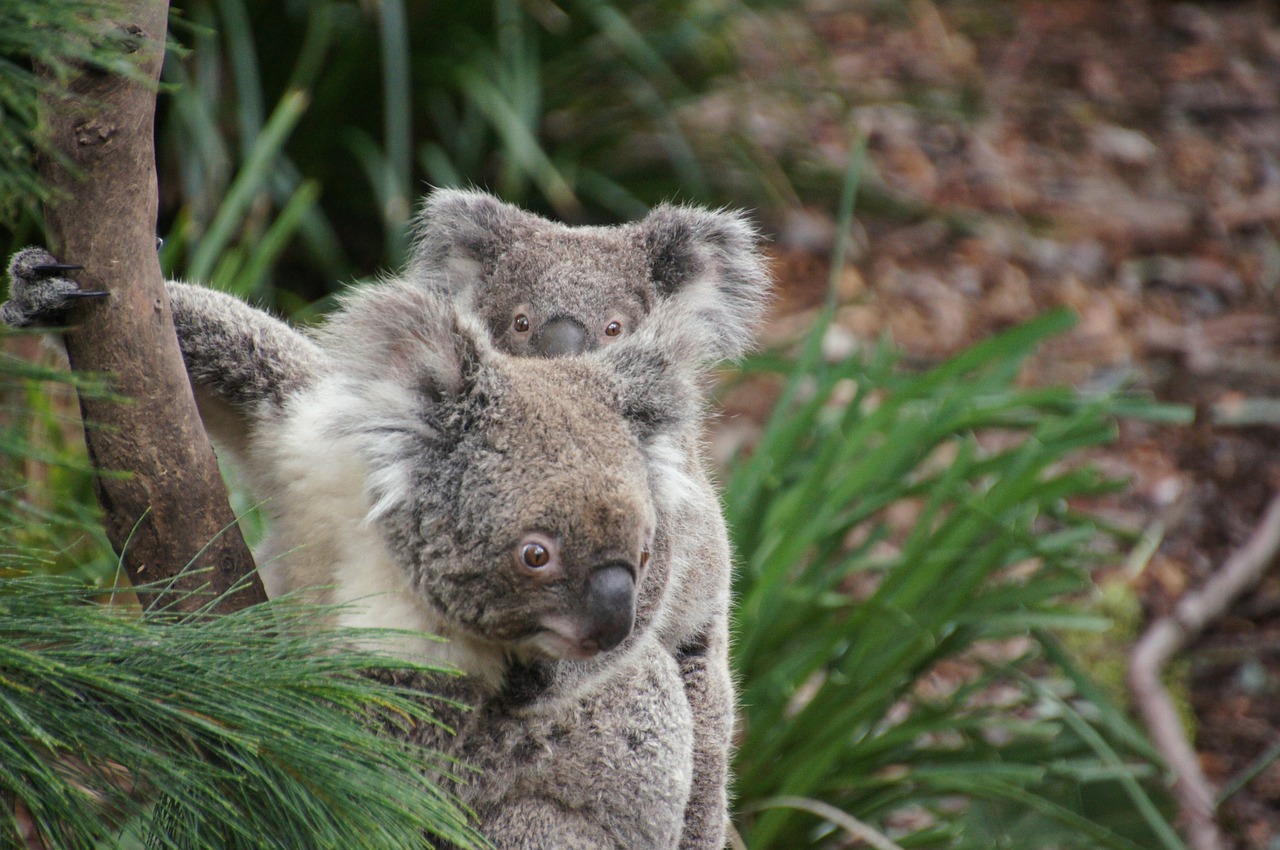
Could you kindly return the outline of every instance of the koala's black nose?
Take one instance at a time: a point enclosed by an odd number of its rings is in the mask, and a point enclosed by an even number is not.
[[[586,639],[595,642],[601,651],[607,651],[619,645],[629,634],[634,624],[635,614],[635,579],[631,568],[620,564],[610,564],[596,569],[589,578],[587,591],[588,627]]]
[[[588,335],[584,326],[573,318],[562,316],[547,321],[537,330],[531,340],[531,344],[536,353],[544,357],[550,358],[581,353],[588,345]]]

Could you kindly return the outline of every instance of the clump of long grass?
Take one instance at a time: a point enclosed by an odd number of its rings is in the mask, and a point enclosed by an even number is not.
[[[750,848],[838,847],[862,829],[902,847],[1119,848],[1183,847],[1169,823],[1154,750],[1053,638],[1054,629],[1104,629],[1107,622],[1079,611],[1106,531],[1072,504],[1118,487],[1081,462],[1082,454],[1113,439],[1117,414],[1181,417],[1179,412],[1115,397],[1086,398],[1070,388],[1020,388],[1017,375],[1038,344],[1072,324],[1069,312],[1055,312],[987,340],[924,374],[899,369],[892,347],[881,345],[834,363],[821,358],[822,322],[796,362],[762,359],[754,368],[784,376],[786,388],[756,447],[732,469],[726,489],[727,514],[742,563],[737,577],[736,666],[742,678],[743,732],[737,764],[741,832]]]

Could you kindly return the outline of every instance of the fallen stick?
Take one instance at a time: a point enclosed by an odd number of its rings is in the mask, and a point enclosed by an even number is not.
[[[1174,775],[1173,791],[1185,823],[1189,843],[1193,850],[1225,850],[1227,843],[1215,819],[1215,791],[1201,768],[1197,754],[1190,743],[1174,705],[1160,678],[1169,660],[1201,634],[1208,625],[1216,621],[1241,594],[1256,584],[1280,551],[1280,495],[1273,497],[1251,538],[1214,573],[1201,589],[1184,594],[1170,615],[1158,619],[1150,625],[1131,651],[1128,678],[1129,689],[1158,749]]]

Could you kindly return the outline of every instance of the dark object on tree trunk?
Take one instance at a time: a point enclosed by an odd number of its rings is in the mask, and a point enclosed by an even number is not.
[[[101,476],[95,482],[108,536],[134,584],[171,581],[174,591],[144,601],[187,609],[234,610],[267,598],[229,504],[213,451],[200,423],[174,331],[156,250],[157,187],[153,144],[155,88],[96,68],[86,68],[69,86],[72,97],[59,95],[57,83],[41,101],[41,120],[61,157],[41,156],[40,173],[57,194],[44,213],[54,253],[63,261],[85,266],[78,278],[88,290],[108,290],[112,297],[96,308],[92,320],[66,332],[66,348],[73,369],[113,375],[115,389],[131,403],[80,397],[89,455],[98,470],[128,470],[129,477]],[[119,4],[119,19],[103,21],[105,33],[128,34],[117,42],[152,80],[158,79],[167,27],[168,0],[130,0]]]

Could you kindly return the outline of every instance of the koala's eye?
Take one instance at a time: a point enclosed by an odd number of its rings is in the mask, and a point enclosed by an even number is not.
[[[605,327],[605,334],[610,337],[616,337],[621,333],[622,329],[621,323],[617,321],[612,321]]]
[[[646,567],[650,557],[650,552],[649,547],[646,543],[642,548],[640,556],[639,566],[642,570]]]
[[[528,332],[530,328],[530,322],[527,316],[520,314],[514,318],[513,325],[516,332],[523,333]]]
[[[538,569],[546,566],[550,559],[550,554],[547,548],[537,543],[526,543],[521,547],[520,554],[521,560],[526,566],[534,569]]]

